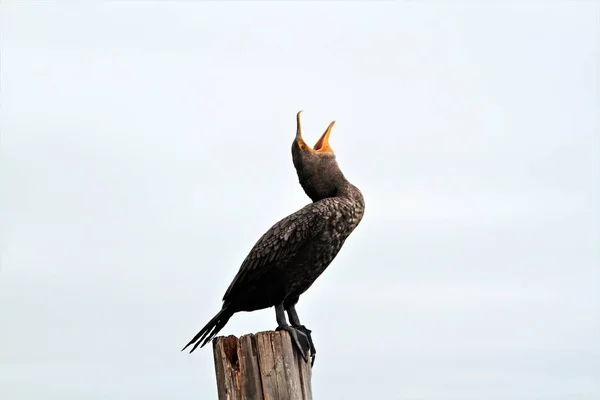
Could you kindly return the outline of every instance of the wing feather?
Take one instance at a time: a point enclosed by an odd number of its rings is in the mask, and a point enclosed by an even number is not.
[[[242,285],[259,277],[270,268],[295,256],[302,247],[308,243],[323,230],[326,220],[323,208],[324,204],[312,203],[286,217],[275,224],[258,240],[247,256],[226,292],[223,298],[225,302],[238,285]]]

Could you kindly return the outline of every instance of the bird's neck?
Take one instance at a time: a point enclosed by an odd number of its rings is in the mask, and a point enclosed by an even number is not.
[[[362,194],[358,188],[352,184],[342,176],[342,178],[336,182],[335,189],[330,192],[329,195],[324,196],[322,195],[320,196],[316,193],[305,187],[305,191],[309,196],[313,202],[317,202],[326,198],[340,198],[349,200],[353,202],[358,202],[362,203],[364,202]]]
[[[336,197],[347,199],[356,202],[364,203],[363,197],[361,192],[358,188],[348,181],[344,179],[344,181],[338,188],[337,192]]]

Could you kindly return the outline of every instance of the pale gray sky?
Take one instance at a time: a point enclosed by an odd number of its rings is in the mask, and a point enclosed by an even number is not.
[[[51,4],[6,2],[1,4],[0,273],[0,398],[8,400],[143,399],[216,399],[211,348],[189,355],[178,351],[218,310],[223,293],[252,244],[273,223],[309,202],[297,182],[290,155],[297,110],[304,109],[305,136],[314,142],[332,119],[337,121],[331,140],[344,174],[364,192],[367,205],[366,216],[331,267],[301,299],[298,313],[313,332],[319,353],[313,375],[315,399],[478,400],[588,400],[600,398],[600,110],[598,1],[317,3],[105,2]],[[239,335],[276,327],[273,309],[235,316],[221,333]]]

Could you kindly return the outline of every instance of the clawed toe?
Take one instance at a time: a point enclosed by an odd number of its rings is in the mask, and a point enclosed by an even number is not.
[[[275,330],[284,330],[289,333],[293,343],[300,353],[305,362],[308,362],[308,357],[309,353],[314,346],[312,345],[312,341],[306,333],[301,330],[297,328],[292,327],[288,325],[284,325],[282,326],[278,326]],[[311,354],[311,366],[314,360]]]
[[[311,368],[314,364],[314,363],[316,356],[316,349],[315,349],[311,334],[312,332],[311,330],[307,328],[303,325],[297,325],[299,326],[294,326],[295,329],[306,337],[310,350],[311,360]]]

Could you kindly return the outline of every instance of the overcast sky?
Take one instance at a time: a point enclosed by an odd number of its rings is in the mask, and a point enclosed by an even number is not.
[[[468,400],[590,400],[600,398],[600,176],[599,5],[593,1],[316,3],[164,2],[141,1],[57,4],[3,2],[1,6],[0,269],[0,398],[8,400],[151,399],[217,399],[210,346],[189,355],[178,351],[219,310],[221,297],[252,245],[273,223],[309,202],[298,184],[290,154],[297,110],[304,109],[305,138],[314,143],[332,119],[337,121],[330,141],[346,177],[364,192],[366,216],[328,270],[299,301],[298,315],[313,332],[318,354],[312,380],[315,399]],[[273,309],[234,316],[221,334],[242,334],[276,328]]]

